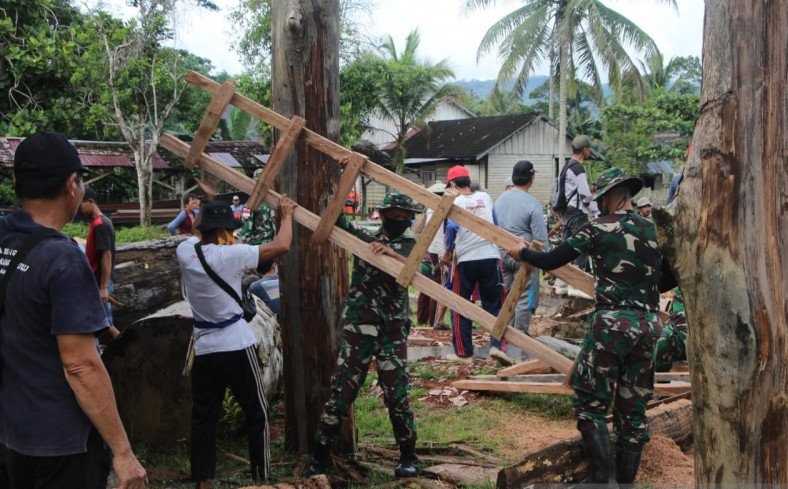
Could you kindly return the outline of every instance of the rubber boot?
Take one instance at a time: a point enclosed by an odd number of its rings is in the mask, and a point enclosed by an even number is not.
[[[606,426],[604,430],[596,429],[590,429],[581,432],[584,447],[587,455],[590,459],[591,465],[591,475],[585,482],[597,485],[600,488],[616,488],[617,485],[613,479],[612,461],[609,437]]]
[[[417,476],[419,472],[417,465],[418,461],[415,452],[415,442],[411,442],[400,445],[400,458],[399,463],[396,467],[394,472],[395,478],[412,478]]]
[[[631,488],[636,477],[641,460],[642,450],[633,451],[621,449],[618,449],[616,457],[616,478],[621,488]]]
[[[213,489],[213,481],[211,480],[204,480],[202,481],[198,481],[196,484],[196,489]]]
[[[324,474],[328,471],[330,463],[330,448],[326,445],[319,443],[317,443],[314,448],[309,465],[303,474],[303,478],[309,478],[316,475]]]

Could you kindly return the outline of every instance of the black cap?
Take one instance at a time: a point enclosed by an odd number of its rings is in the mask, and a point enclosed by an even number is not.
[[[202,233],[219,229],[235,230],[241,227],[242,223],[235,219],[232,211],[228,203],[220,201],[212,201],[205,204],[201,207],[199,224],[197,227]]]
[[[85,171],[76,149],[64,135],[56,133],[45,133],[41,132],[33,135],[23,140],[16,149],[14,160],[14,174],[17,179],[46,178],[52,176],[64,176],[76,172]]]
[[[96,202],[97,200],[97,194],[95,190],[91,187],[86,187],[83,199],[83,203],[85,201],[91,201]]]
[[[512,179],[513,183],[522,185],[522,182],[526,182],[530,181],[535,172],[533,164],[529,161],[525,160],[521,160],[516,163],[513,168],[512,175]]]

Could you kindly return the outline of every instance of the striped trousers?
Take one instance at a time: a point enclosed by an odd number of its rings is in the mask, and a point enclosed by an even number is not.
[[[216,440],[217,424],[222,411],[222,404],[228,387],[245,414],[250,458],[253,478],[267,480],[270,473],[270,441],[267,403],[263,386],[263,374],[256,352],[255,345],[242,350],[214,353],[196,356],[191,374],[192,378],[191,464],[192,480],[198,481],[214,479],[216,466]]]

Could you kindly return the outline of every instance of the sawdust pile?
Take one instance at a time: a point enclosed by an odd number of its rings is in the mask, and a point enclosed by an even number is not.
[[[642,463],[638,475],[638,482],[645,483],[656,489],[668,489],[694,487],[694,471],[692,458],[681,451],[678,445],[671,439],[663,436],[655,435],[645,447]]]

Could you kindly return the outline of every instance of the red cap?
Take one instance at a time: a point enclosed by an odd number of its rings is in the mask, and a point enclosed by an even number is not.
[[[462,165],[457,165],[450,168],[447,176],[447,180],[450,181],[454,180],[460,177],[470,177],[468,169]]]

